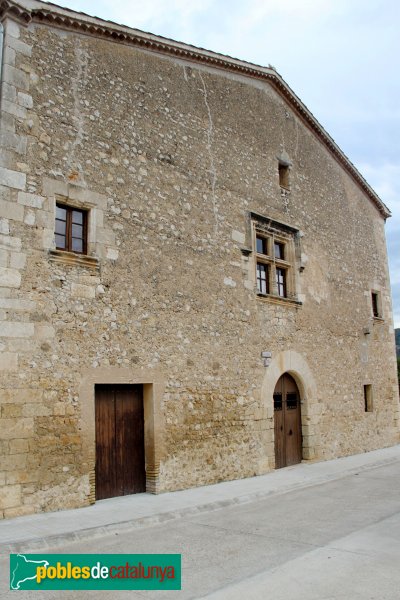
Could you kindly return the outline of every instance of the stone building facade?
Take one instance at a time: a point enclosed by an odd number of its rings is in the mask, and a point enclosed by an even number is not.
[[[0,0],[2,27],[0,209],[0,457],[0,514],[4,517],[82,506],[102,497],[145,490],[155,493],[256,475],[302,460],[323,460],[399,443],[399,405],[384,225],[389,211],[317,121],[273,68],[264,68],[33,0]]]

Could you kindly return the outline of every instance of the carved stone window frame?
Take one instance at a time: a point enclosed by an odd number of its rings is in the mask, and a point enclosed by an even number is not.
[[[299,229],[251,211],[249,215],[250,227],[250,237],[248,245],[254,260],[254,279],[256,292],[259,299],[268,301],[293,304],[298,306],[302,304],[298,299],[298,281],[297,277],[299,269],[301,252],[300,243],[301,235]],[[257,265],[266,265],[268,274],[268,292],[261,291],[257,286]],[[277,268],[285,274],[284,280],[285,294],[279,292],[277,281]],[[280,244],[280,253],[283,248],[283,259],[275,255],[275,244]],[[259,252],[261,244],[257,250],[257,238],[264,241],[263,252]]]
[[[71,266],[76,265],[99,270],[101,260],[109,260],[114,261],[118,260],[119,250],[115,232],[107,222],[107,211],[108,201],[106,196],[86,188],[62,181],[45,177],[43,181],[43,195],[48,198],[49,210],[49,216],[48,223],[43,230],[43,248],[48,251],[50,260],[54,262],[60,262]],[[81,210],[87,211],[87,243],[86,254],[82,254],[56,249],[55,240],[55,221],[56,207],[57,203]]]

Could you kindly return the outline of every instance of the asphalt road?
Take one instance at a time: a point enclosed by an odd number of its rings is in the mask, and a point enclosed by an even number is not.
[[[134,530],[57,547],[56,553],[182,553],[183,590],[173,592],[116,592],[50,592],[8,591],[8,559],[0,564],[1,582],[0,599],[58,600],[62,598],[134,600],[139,599],[186,600],[206,597],[213,600],[347,600],[398,600],[400,596],[400,462],[378,467],[334,481],[266,498],[262,500],[168,522],[163,525]]]

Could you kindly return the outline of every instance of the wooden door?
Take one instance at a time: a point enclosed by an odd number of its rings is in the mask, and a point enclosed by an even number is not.
[[[96,499],[101,499],[130,494],[144,492],[146,480],[145,474],[144,434],[143,395],[142,386],[136,385],[95,385],[95,419],[96,441]]]
[[[301,422],[300,397],[297,386],[293,378],[289,374],[284,374],[277,382],[273,396],[274,404],[275,453],[275,467],[280,468],[299,463],[302,459],[302,445]]]

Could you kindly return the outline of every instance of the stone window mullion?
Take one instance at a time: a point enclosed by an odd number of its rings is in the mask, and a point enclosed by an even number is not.
[[[271,262],[270,267],[270,289],[272,294],[276,296],[278,295],[278,289],[276,277],[276,266],[274,262]]]

